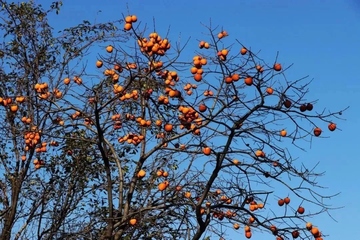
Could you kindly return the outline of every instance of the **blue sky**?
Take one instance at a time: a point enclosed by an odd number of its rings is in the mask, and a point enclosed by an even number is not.
[[[198,40],[207,37],[201,34],[207,31],[201,24],[209,25],[210,19],[214,26],[218,25],[228,31],[232,40],[237,39],[254,50],[261,50],[260,56],[270,62],[274,61],[277,51],[281,52],[278,61],[287,66],[294,63],[293,67],[287,73],[288,78],[298,78],[308,75],[315,80],[310,86],[309,99],[319,99],[316,109],[328,108],[335,111],[350,106],[343,116],[347,121],[337,121],[339,131],[323,134],[331,138],[314,139],[312,145],[304,145],[308,152],[296,152],[295,155],[305,162],[312,164],[320,161],[319,170],[326,171],[326,175],[319,179],[319,183],[330,188],[324,192],[333,193],[342,192],[339,196],[332,199],[330,203],[335,207],[340,206],[345,207],[331,212],[337,223],[325,214],[317,218],[318,225],[329,235],[328,240],[350,239],[360,235],[360,228],[356,225],[360,219],[360,207],[357,200],[360,195],[358,169],[360,165],[356,154],[359,143],[355,137],[359,134],[359,107],[356,103],[360,92],[360,80],[357,71],[360,58],[360,4],[353,0],[309,0],[299,1],[275,0],[229,1],[225,2],[212,0],[206,1],[191,1],[187,0],[177,1],[164,0],[152,1],[122,1],[104,0],[100,1],[88,0],[63,0],[64,4],[59,16],[51,19],[56,27],[68,27],[82,20],[97,21],[115,20],[129,13],[136,14],[141,22],[152,28],[154,17],[157,30],[164,35],[170,26],[170,39],[180,39],[184,42],[191,36],[190,45],[197,47]],[[268,234],[254,233],[252,239],[274,239]],[[237,235],[233,235],[232,239],[242,239],[243,231]],[[46,5],[48,1],[36,1]],[[188,56],[193,56],[191,50]]]

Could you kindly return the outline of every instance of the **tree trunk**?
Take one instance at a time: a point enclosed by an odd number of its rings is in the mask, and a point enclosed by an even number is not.
[[[19,194],[21,185],[20,184],[19,185],[17,181],[18,180],[13,177],[11,180],[11,190],[12,188],[11,203],[10,208],[7,213],[3,216],[4,222],[4,227],[1,231],[0,239],[3,240],[11,240],[11,233],[14,223],[16,213]]]

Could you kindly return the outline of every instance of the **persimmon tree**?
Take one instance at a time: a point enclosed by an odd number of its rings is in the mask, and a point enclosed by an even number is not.
[[[96,201],[101,201],[97,197],[92,199],[93,203],[87,201],[91,189],[96,186],[95,178],[100,178],[96,169],[89,161],[93,149],[87,147],[87,142],[73,136],[84,136],[83,130],[63,124],[64,128],[58,128],[58,117],[63,115],[67,111],[53,111],[53,105],[66,94],[58,79],[74,68],[80,71],[90,48],[94,44],[115,37],[120,43],[127,36],[114,29],[119,22],[99,24],[95,25],[85,21],[77,26],[55,32],[49,24],[48,17],[60,11],[61,2],[53,2],[47,11],[32,1],[25,3],[9,3],[0,0],[0,32],[3,37],[0,48],[0,115],[1,123],[0,206],[0,239],[43,239],[66,238],[75,234],[73,238],[88,234],[92,221],[88,222],[89,226],[85,226],[83,220],[78,217],[84,215],[84,205],[89,210]],[[70,156],[68,150],[75,145],[79,150],[79,154]],[[47,166],[42,173],[37,170],[45,161]],[[70,107],[63,104],[64,109]],[[67,219],[71,217],[71,224]],[[69,93],[68,100],[72,99]],[[87,183],[91,180],[91,186]]]
[[[331,208],[325,201],[331,197],[323,194],[315,179],[323,174],[316,171],[315,166],[291,155],[292,149],[304,149],[303,144],[336,130],[336,122],[344,110],[332,112],[317,108],[315,100],[307,99],[309,83],[308,78],[288,79],[286,73],[290,68],[279,63],[276,56],[267,62],[248,46],[235,39],[228,46],[229,34],[220,28],[209,26],[207,38],[199,39],[199,48],[190,60],[183,57],[189,45],[173,41],[160,28],[150,32],[134,15],[125,16],[118,22],[94,25],[87,22],[61,32],[59,36],[55,36],[46,18],[49,13],[33,3],[11,4],[3,3],[1,30],[7,34],[5,41],[11,43],[1,47],[1,123],[2,129],[0,195],[0,239],[175,239],[226,238],[230,231],[238,232],[240,237],[249,238],[262,232],[274,235],[274,239],[322,239],[322,227],[309,222],[310,217],[327,211]],[[55,1],[50,9],[56,11],[61,3]],[[99,51],[95,59],[86,53]]]

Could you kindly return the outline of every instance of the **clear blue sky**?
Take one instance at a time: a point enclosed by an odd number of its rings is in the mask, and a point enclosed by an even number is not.
[[[201,23],[208,24],[211,18],[213,25],[218,25],[228,31],[232,39],[238,39],[244,44],[255,50],[261,50],[261,57],[273,63],[277,51],[280,51],[279,60],[285,66],[295,63],[288,73],[289,77],[298,78],[307,75],[315,79],[310,86],[309,99],[319,99],[316,109],[329,108],[335,111],[350,105],[350,109],[343,114],[346,121],[337,122],[339,130],[331,134],[323,134],[331,138],[314,139],[312,146],[302,145],[307,148],[307,152],[296,152],[295,155],[303,161],[311,164],[320,161],[319,170],[326,171],[326,175],[319,180],[320,184],[329,187],[324,193],[342,193],[330,201],[333,206],[344,206],[344,208],[330,212],[337,222],[325,214],[315,219],[323,231],[330,235],[327,240],[353,239],[360,235],[358,224],[360,220],[360,206],[357,199],[360,195],[359,159],[356,154],[360,141],[354,137],[360,134],[359,122],[360,108],[358,104],[360,93],[360,81],[358,71],[360,60],[360,5],[354,0],[315,0],[293,1],[286,0],[216,1],[191,1],[187,0],[175,1],[166,0],[150,1],[124,1],[104,0],[100,1],[88,0],[64,0],[64,5],[58,18],[51,19],[57,27],[70,26],[81,20],[99,21],[114,20],[128,14],[136,14],[141,22],[153,26],[153,16],[156,20],[156,29],[165,34],[167,28],[171,27],[170,39],[178,39],[179,35],[184,42],[191,35],[190,45],[197,46],[197,40],[206,37],[201,33],[206,32]],[[272,235],[254,232],[252,239],[274,239]],[[237,235],[233,235],[231,239],[243,239],[243,230]],[[46,5],[47,1],[39,1]]]

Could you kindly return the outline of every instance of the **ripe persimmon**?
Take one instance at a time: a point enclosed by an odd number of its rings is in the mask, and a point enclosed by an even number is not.
[[[164,170],[160,169],[158,170],[157,170],[156,174],[159,178],[160,177],[163,175]]]
[[[194,67],[192,67],[191,66],[190,71],[192,74],[196,74],[198,72],[198,68]]]
[[[70,78],[65,78],[63,81],[65,85],[68,85],[70,82]]]
[[[164,191],[167,187],[168,185],[164,182],[162,182],[158,184],[158,190],[160,191]]]
[[[200,61],[201,65],[206,65],[207,63],[207,62],[206,58],[201,58]]]
[[[240,79],[240,75],[236,73],[232,75],[231,74],[231,79],[234,81],[238,81]]]
[[[302,104],[299,109],[300,109],[301,112],[305,112],[307,110],[307,106],[304,104]]]
[[[334,131],[336,128],[336,124],[334,123],[329,123],[328,128],[330,131]]]
[[[226,61],[227,57],[226,59],[226,56],[220,54],[219,57],[220,60],[222,61]]]
[[[125,31],[129,31],[132,27],[132,24],[130,23],[125,23],[124,25],[124,29]]]
[[[174,90],[170,90],[168,93],[169,96],[173,98],[177,95],[177,92]]]
[[[202,80],[202,75],[197,73],[194,75],[194,80],[198,82]]]
[[[114,70],[115,70],[121,73],[123,70],[122,66],[119,64],[115,64],[114,66]]]
[[[307,231],[308,229],[310,231],[312,228],[312,223],[308,222],[306,224]]]
[[[139,178],[143,178],[146,174],[146,171],[142,169],[137,173],[137,177]]]
[[[226,49],[222,49],[221,52],[222,57],[223,56],[227,56],[228,52],[228,50]]]
[[[249,209],[250,211],[254,211],[258,209],[258,206],[254,204],[250,204],[252,205],[249,205]]]
[[[281,206],[283,206],[285,202],[284,201],[283,199],[279,199],[278,201],[278,205]]]
[[[130,16],[126,16],[125,18],[125,22],[128,23],[132,23],[132,17]]]
[[[311,233],[315,236],[319,235],[319,233],[320,233],[318,228],[316,227],[312,227],[310,231],[311,231]]]
[[[281,71],[282,67],[280,63],[275,63],[273,67],[274,70],[277,71]]]
[[[167,132],[171,132],[173,129],[173,125],[169,123],[167,123],[166,125],[165,123],[164,130]]]
[[[245,55],[247,53],[247,49],[244,47],[242,47],[240,51],[241,55]]]
[[[133,218],[129,220],[130,225],[132,225],[132,226],[136,224],[137,222],[138,221],[134,218]]]
[[[221,201],[226,202],[228,198],[226,195],[222,195],[220,198]]]
[[[112,45],[108,45],[106,48],[106,50],[109,54],[110,53],[113,51],[113,46]]]
[[[184,195],[186,198],[190,198],[191,196],[191,192],[188,192],[188,191],[184,193]]]
[[[209,147],[204,147],[202,151],[205,155],[210,155],[211,153],[211,148]]]
[[[232,78],[230,76],[226,76],[228,77],[225,77],[224,81],[225,79],[225,83],[230,84],[233,82]]]
[[[18,105],[14,104],[13,103],[10,107],[10,111],[14,113],[18,111],[19,108]]]
[[[131,18],[131,22],[137,22],[137,16],[136,15],[132,15]]]
[[[310,103],[309,102],[306,106],[307,110],[310,111],[313,109],[313,105]]]
[[[298,213],[300,214],[304,214],[305,210],[304,207],[300,206],[299,206],[297,210]]]
[[[41,168],[42,165],[41,164],[37,164],[33,166],[36,168],[34,169],[38,169]]]
[[[271,226],[270,227],[271,232],[275,235],[278,233],[277,227],[273,225]]]
[[[234,223],[233,226],[234,230],[235,228],[236,230],[240,228],[240,225],[238,223]]]
[[[257,150],[255,153],[255,156],[258,157],[265,157],[265,153],[261,150]]]
[[[269,95],[273,94],[274,90],[270,87],[269,86],[266,90],[266,91]]]
[[[206,41],[200,41],[199,46],[200,49],[204,48],[205,42]]]
[[[316,136],[320,136],[322,132],[322,130],[318,127],[316,127],[313,132],[314,132],[315,137]]]
[[[286,99],[283,104],[285,104],[283,105],[287,108],[290,108],[292,104],[290,100]]]
[[[15,99],[15,101],[19,103],[23,103],[25,101],[25,97],[23,96],[17,96]]]
[[[238,165],[240,164],[240,161],[237,159],[233,159],[233,164]]]
[[[204,104],[200,104],[199,107],[199,111],[201,112],[205,112],[207,110],[207,106]]]
[[[198,69],[197,69],[196,73],[202,75],[203,74],[203,70],[204,69],[200,68]]]
[[[103,62],[101,60],[97,60],[96,62],[96,66],[97,68],[101,68],[103,66]]]
[[[167,178],[169,175],[170,174],[166,171],[165,170],[162,174],[163,177]]]
[[[265,70],[264,69],[262,66],[258,65],[257,64],[256,68],[259,73],[261,73]]]
[[[162,120],[158,119],[155,121],[156,126],[161,126],[162,124]]]
[[[280,136],[285,137],[287,135],[287,131],[284,129],[280,131]]]
[[[299,237],[300,233],[299,235],[299,231],[295,230],[292,232],[292,237],[295,239]]]
[[[288,197],[284,198],[284,202],[285,204],[289,204],[290,203],[290,199],[291,198]]]
[[[253,83],[253,78],[249,76],[245,78],[244,81],[246,85],[251,86]]]

